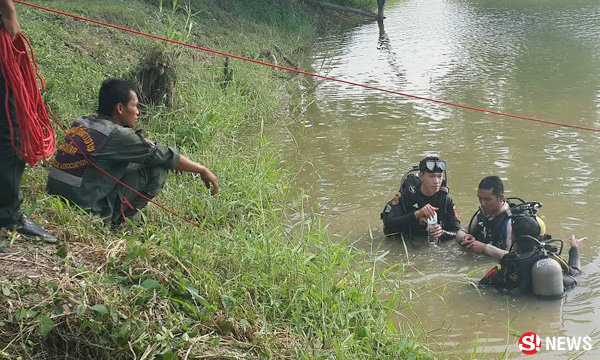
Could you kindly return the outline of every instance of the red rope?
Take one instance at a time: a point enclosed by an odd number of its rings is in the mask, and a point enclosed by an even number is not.
[[[198,50],[234,58],[245,61],[276,68],[309,76],[342,83],[411,98],[477,111],[524,120],[565,127],[596,132],[600,132],[600,129],[595,128],[563,123],[503,112],[477,107],[446,101],[401,92],[377,87],[341,79],[326,76],[265,62],[236,55],[167,38],[104,22],[46,7],[19,0],[12,0],[15,2],[50,12],[89,22],[135,34],[148,37]]]
[[[55,135],[46,110],[36,79],[39,79],[42,89],[45,88],[45,84],[39,72],[31,44],[23,34],[19,33],[14,41],[9,33],[1,26],[0,31],[0,64],[5,82],[6,97],[4,103],[13,148],[30,166],[34,167],[38,161],[51,159],[56,147]],[[20,146],[16,142],[13,122],[9,108],[9,98],[12,91],[14,99],[15,113],[17,119],[18,133],[20,137]],[[31,54],[31,61],[29,58],[27,48]]]

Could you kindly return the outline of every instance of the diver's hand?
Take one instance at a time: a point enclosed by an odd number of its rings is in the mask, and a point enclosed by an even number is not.
[[[437,224],[432,226],[431,226],[427,229],[429,236],[431,236],[437,239],[443,234],[443,230],[441,226],[442,225]]]
[[[579,238],[580,239],[575,238],[575,237],[574,233],[570,238],[570,246],[573,247],[580,248],[582,244],[583,241],[587,240],[587,237]]]
[[[431,217],[436,216],[436,212],[439,208],[434,207],[430,204],[426,204],[420,209],[414,212],[414,215],[417,220],[421,221],[426,220]]]
[[[473,235],[464,233],[465,234],[462,239],[459,239],[458,235],[457,237],[457,241],[460,241],[459,244],[460,245],[464,247],[468,244],[474,241],[476,241],[476,239]]]
[[[465,247],[467,251],[473,252],[479,254],[483,254],[487,245],[487,244],[481,242],[476,240],[474,238],[467,240],[467,239],[463,242],[463,246]]]

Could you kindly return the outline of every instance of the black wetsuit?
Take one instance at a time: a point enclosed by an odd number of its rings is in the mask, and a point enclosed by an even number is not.
[[[442,227],[442,229],[451,232],[457,232],[460,228],[460,222],[456,214],[455,207],[452,200],[448,195],[447,190],[443,188],[431,197],[426,196],[418,189],[413,188],[411,192],[410,188],[400,193],[395,200],[389,201],[381,214],[385,234],[389,235],[401,233],[405,233],[412,236],[422,236],[427,235],[426,225],[420,224],[414,215],[415,211],[428,204],[438,208],[437,214],[438,222]]]

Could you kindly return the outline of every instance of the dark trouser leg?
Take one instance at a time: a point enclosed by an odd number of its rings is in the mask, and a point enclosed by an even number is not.
[[[22,197],[20,190],[21,180],[25,165],[24,161],[21,158],[15,151],[12,146],[10,131],[5,105],[6,92],[4,79],[0,74],[0,226],[2,226],[14,224],[21,215],[19,209],[22,202]],[[9,100],[9,108],[16,144],[20,147],[20,141],[13,97],[11,93]]]
[[[151,199],[158,195],[165,183],[168,175],[168,170],[160,167],[148,167],[136,168],[134,165],[131,170],[127,171],[121,181],[135,189],[147,197]],[[116,190],[117,192],[117,197],[112,216],[112,224],[118,224],[124,221],[123,216],[130,217],[137,213],[137,210],[145,207],[148,201],[131,190],[119,185]]]

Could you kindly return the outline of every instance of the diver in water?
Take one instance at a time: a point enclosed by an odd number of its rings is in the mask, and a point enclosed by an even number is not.
[[[512,244],[509,252],[502,257],[498,265],[488,271],[478,283],[482,286],[492,286],[503,292],[512,292],[531,293],[543,297],[555,298],[563,296],[565,290],[573,287],[578,283],[571,277],[581,274],[581,267],[579,257],[579,249],[586,238],[577,239],[573,234],[570,239],[569,259],[568,263],[559,255],[562,250],[562,241],[556,240],[539,241],[540,225],[533,216],[517,216],[512,218]],[[560,250],[553,244],[560,241],[561,246]]]
[[[464,241],[460,244],[467,250],[475,253],[482,254],[499,259],[508,252],[507,250],[511,244],[511,232],[510,207],[504,196],[504,187],[501,179],[497,176],[487,176],[481,180],[478,187],[477,194],[480,205],[479,209],[472,218],[468,226],[466,235]]]
[[[428,236],[433,239],[444,240],[455,238],[462,241],[466,233],[460,228],[460,222],[457,216],[452,199],[448,196],[448,189],[445,185],[446,162],[436,157],[426,157],[419,162],[419,166],[414,168],[404,177],[400,190],[394,198],[387,203],[381,215],[385,235],[406,234],[410,239],[415,235]],[[437,224],[428,226],[426,221],[437,218]],[[418,177],[410,172],[418,170]]]
[[[546,226],[542,217],[538,216],[538,212],[542,204],[535,201],[526,201],[518,197],[505,197],[503,184],[499,176],[487,176],[479,183],[477,194],[480,206],[471,219],[469,223],[464,241],[459,243],[468,251],[489,256],[499,260],[507,253],[512,244],[512,217],[526,215],[532,217],[539,223],[540,233],[534,236],[538,238],[551,239],[550,235],[546,235]]]

